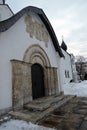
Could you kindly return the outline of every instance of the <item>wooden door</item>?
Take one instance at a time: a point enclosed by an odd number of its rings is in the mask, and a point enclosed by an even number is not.
[[[33,99],[38,99],[36,98],[44,97],[45,96],[44,85],[44,74],[43,67],[39,64],[33,64],[31,68],[32,78],[32,93]]]

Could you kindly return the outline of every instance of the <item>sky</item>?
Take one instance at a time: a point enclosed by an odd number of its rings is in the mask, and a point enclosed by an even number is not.
[[[60,46],[62,41],[62,35],[64,40],[68,48],[67,52],[72,53],[76,56],[76,55],[80,55],[86,57],[87,59],[87,13],[87,0],[6,0],[6,4],[8,4],[14,13],[16,13],[22,9],[27,6],[35,6],[39,8],[42,8],[49,20],[55,32],[58,39]]]

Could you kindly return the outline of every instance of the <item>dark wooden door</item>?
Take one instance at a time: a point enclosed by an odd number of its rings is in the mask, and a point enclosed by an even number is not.
[[[44,76],[43,67],[41,65],[37,64],[33,64],[31,68],[32,78],[32,91],[33,99],[40,98],[40,97],[44,97],[45,96],[44,87]]]

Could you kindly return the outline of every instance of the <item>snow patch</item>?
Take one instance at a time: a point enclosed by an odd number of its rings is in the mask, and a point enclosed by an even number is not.
[[[79,83],[70,83],[64,84],[63,88],[64,94],[68,94],[75,95],[83,97],[87,97],[87,80],[83,81]]]
[[[33,124],[30,122],[29,123],[25,121],[20,120],[16,120],[12,119],[9,121],[4,123],[0,126],[0,130],[56,130],[54,129],[48,128],[37,125]]]

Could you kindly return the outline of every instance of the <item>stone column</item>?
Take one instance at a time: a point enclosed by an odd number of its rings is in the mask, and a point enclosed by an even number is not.
[[[49,90],[48,86],[49,88],[48,83],[48,70],[45,66],[44,71],[44,82],[45,92],[45,96],[48,96],[49,94]]]
[[[22,71],[22,66],[21,62],[19,62],[14,60],[10,61],[12,62],[12,95],[13,101],[12,99],[13,107],[14,109],[18,109],[23,107],[23,94],[22,79],[22,74],[23,76]]]
[[[59,93],[58,88],[58,79],[57,72],[57,68],[51,67],[46,67],[46,75],[45,73],[46,77],[45,81],[47,85],[46,90],[46,92],[49,92],[46,94],[51,95],[58,94]],[[46,81],[46,79],[47,79],[47,80]]]
[[[25,63],[23,65],[22,71],[23,69],[22,73],[23,71],[23,79],[22,77],[23,85],[22,84],[23,87],[23,104],[25,104],[32,100],[32,88],[31,75],[31,64]]]
[[[19,109],[24,107],[22,106],[32,100],[32,89],[31,74],[31,64],[26,63],[21,61],[13,60],[11,60],[12,64],[12,88],[13,104],[13,108],[14,110]]]
[[[48,94],[49,96],[53,94],[50,93],[52,92],[51,87],[51,74],[50,67],[47,67],[47,74],[48,86]]]

